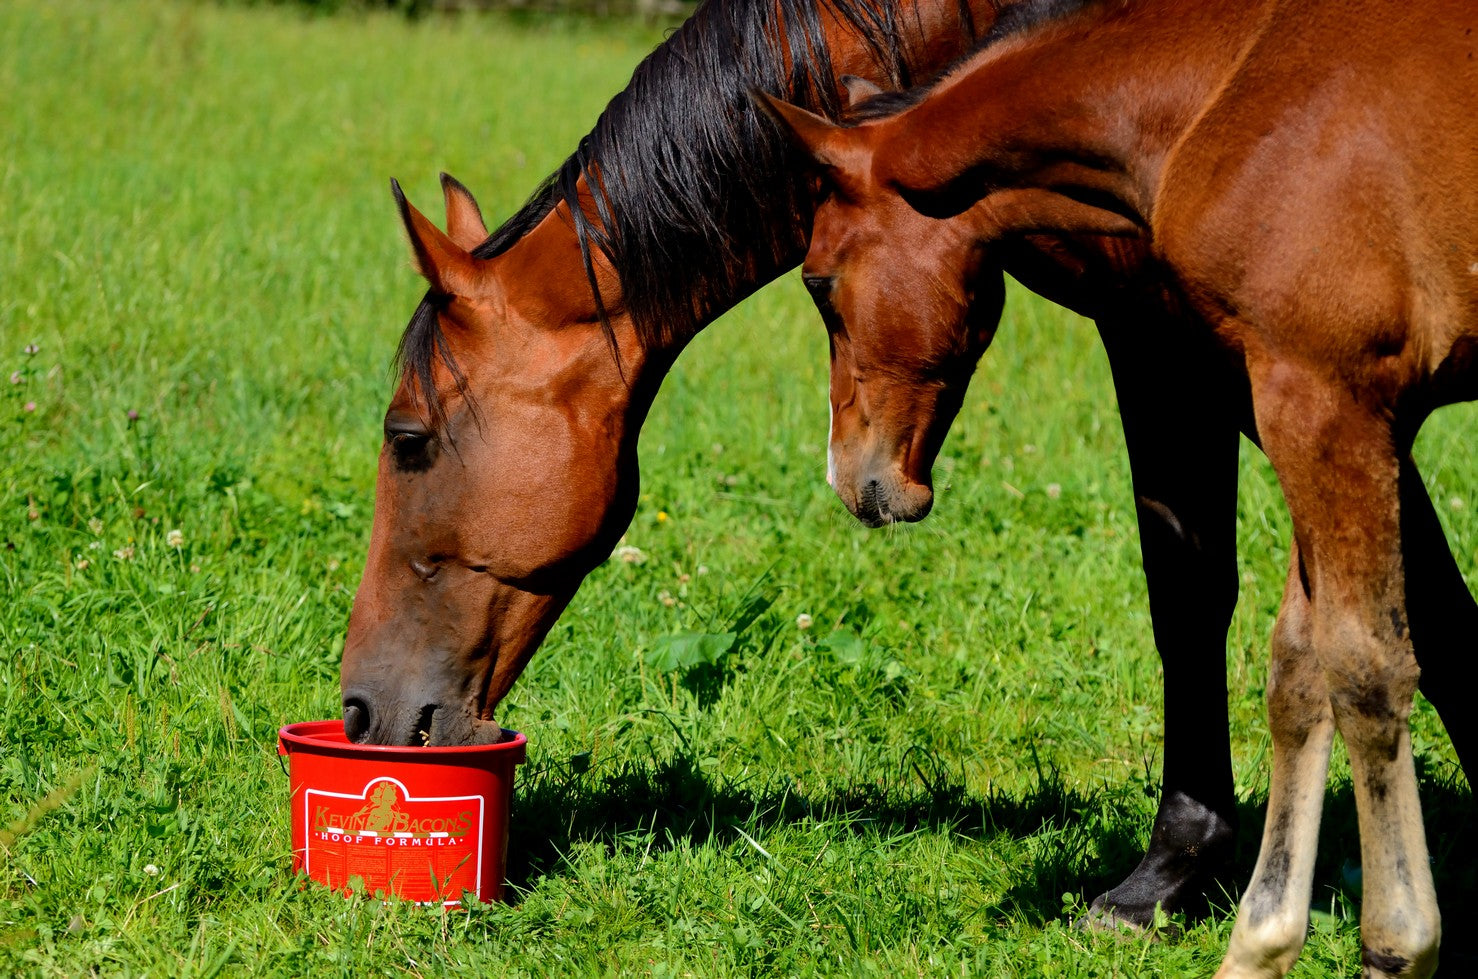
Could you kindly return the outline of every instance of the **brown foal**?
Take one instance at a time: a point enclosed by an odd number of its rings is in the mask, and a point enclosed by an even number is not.
[[[818,211],[804,272],[830,326],[847,340],[898,348],[907,330],[925,357],[905,370],[974,360],[989,331],[969,322],[973,270],[1010,234],[1112,233],[1147,239],[1172,302],[1194,312],[1204,334],[1250,390],[1256,432],[1280,479],[1295,527],[1290,568],[1272,646],[1268,700],[1275,759],[1264,839],[1220,976],[1279,976],[1289,970],[1304,942],[1327,761],[1336,728],[1348,744],[1361,827],[1364,966],[1368,976],[1427,976],[1435,969],[1440,931],[1406,723],[1419,673],[1409,621],[1416,575],[1402,535],[1416,529],[1400,505],[1413,477],[1404,465],[1416,430],[1433,407],[1478,395],[1472,361],[1478,330],[1478,138],[1475,10],[1469,2],[1261,2],[1141,0],[1090,4],[979,52],[928,92],[894,102],[892,113],[845,128],[784,104],[774,106],[823,171],[832,193]]]

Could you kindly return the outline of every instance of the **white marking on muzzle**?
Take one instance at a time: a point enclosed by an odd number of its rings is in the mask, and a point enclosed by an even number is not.
[[[828,406],[829,410],[827,443],[826,448],[827,467],[826,474],[827,485],[835,489],[835,465],[832,446],[832,435],[834,428],[834,419],[835,409],[828,395]]]

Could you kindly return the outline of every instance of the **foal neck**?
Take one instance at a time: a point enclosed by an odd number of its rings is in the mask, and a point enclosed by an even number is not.
[[[1149,225],[1159,180],[1175,147],[1238,64],[1256,36],[1268,4],[1235,0],[1201,0],[1194,4],[1165,0],[1144,0],[1138,3],[1087,4],[1080,10],[983,48],[938,84],[920,103],[896,116],[877,154],[878,179],[935,201],[941,211],[958,210],[991,191],[1014,187],[1051,189],[1133,215]]]

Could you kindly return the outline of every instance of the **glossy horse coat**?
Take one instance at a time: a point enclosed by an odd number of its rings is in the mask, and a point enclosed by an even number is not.
[[[1214,352],[1250,390],[1256,432],[1278,475],[1294,521],[1293,554],[1272,649],[1268,695],[1275,764],[1263,844],[1221,975],[1276,977],[1292,966],[1305,937],[1324,777],[1336,728],[1348,746],[1361,824],[1364,962],[1367,975],[1427,976],[1435,967],[1440,929],[1417,797],[1407,721],[1419,673],[1414,644],[1429,578],[1410,539],[1431,534],[1426,511],[1402,509],[1418,492],[1406,458],[1415,431],[1433,407],[1475,395],[1472,351],[1478,332],[1478,126],[1473,7],[1436,0],[1394,8],[1379,3],[1141,3],[1093,4],[978,54],[928,93],[894,101],[895,113],[847,129],[784,106],[775,107],[827,174],[834,193],[818,214],[805,272],[829,319],[850,337],[896,336],[902,314],[932,346],[977,329],[961,320],[972,263],[1012,234],[1110,232],[1150,241],[1169,305],[1191,311]],[[952,245],[912,264],[917,232],[931,224]],[[877,301],[879,278],[892,284],[888,304]]]
[[[447,231],[442,233],[406,202],[399,206],[430,289],[402,339],[403,378],[386,417],[372,539],[346,642],[342,679],[346,727],[357,739],[388,743],[466,743],[499,736],[494,711],[590,568],[603,559],[629,519],[637,491],[635,440],[667,367],[699,328],[803,256],[812,206],[808,180],[785,141],[751,109],[743,94],[755,85],[822,111],[839,111],[842,75],[858,75],[892,88],[940,71],[980,35],[1007,37],[1058,10],[1056,1],[856,0],[849,2],[710,0],[642,65],[577,151],[519,212],[488,236],[470,194],[446,181]],[[1182,383],[1178,351],[1157,362],[1144,348],[1139,327],[1176,332],[1162,309],[1133,297],[1094,308],[1117,376],[1136,487],[1155,632],[1166,676],[1165,788],[1146,860],[1125,883],[1094,903],[1134,923],[1148,923],[1158,902],[1173,908],[1197,894],[1230,845],[1235,820],[1226,714],[1225,635],[1236,593],[1234,535],[1237,420],[1199,383]],[[1034,288],[1112,279],[1123,267],[1117,251],[1100,240],[1037,239],[1000,260]],[[915,506],[889,516],[922,516],[931,498],[927,469],[936,445],[922,441],[912,473]],[[1443,577],[1448,617],[1472,612],[1459,575]],[[1447,554],[1434,516],[1425,537],[1434,553]],[[1001,287],[997,274],[979,290],[983,301]],[[1414,500],[1431,515],[1417,479]]]

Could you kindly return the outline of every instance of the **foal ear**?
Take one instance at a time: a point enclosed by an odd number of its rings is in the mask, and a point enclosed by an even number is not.
[[[471,192],[452,176],[444,172],[440,176],[445,202],[448,236],[460,247],[470,252],[485,241],[489,235],[478,206]]]
[[[757,106],[774,120],[815,162],[823,167],[833,167],[839,164],[839,157],[833,150],[836,134],[844,131],[841,127],[819,115],[781,100],[755,88],[749,93]]]
[[[850,108],[867,99],[883,94],[883,89],[878,85],[866,79],[851,75],[846,75],[841,78],[841,82],[847,94],[848,100],[847,107]]]
[[[398,182],[392,178],[391,186],[409,241],[416,270],[428,281],[433,292],[445,296],[459,295],[468,296],[473,294],[478,278],[477,260],[464,248],[439,229],[407,200]]]

